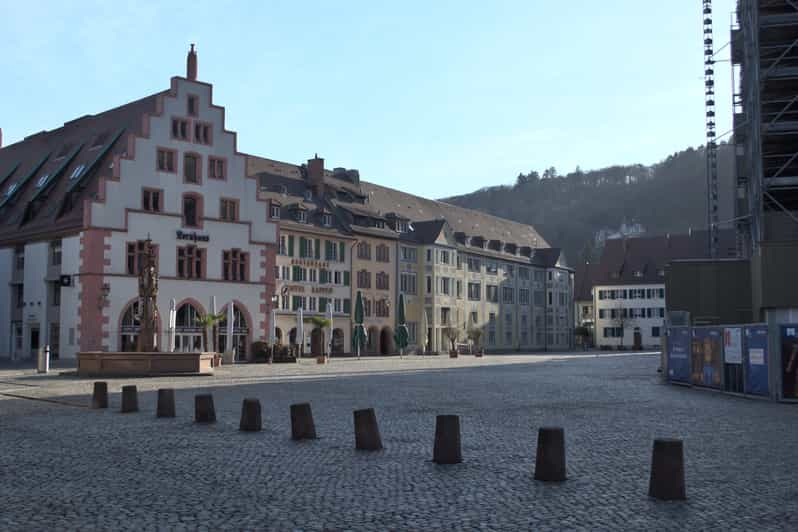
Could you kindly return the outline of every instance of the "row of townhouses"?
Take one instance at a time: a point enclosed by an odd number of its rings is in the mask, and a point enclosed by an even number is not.
[[[200,350],[204,331],[197,319],[210,312],[224,313],[234,305],[233,337],[227,338],[227,321],[220,322],[220,348],[235,347],[240,358],[247,358],[253,341],[267,341],[273,332],[282,345],[297,342],[297,308],[307,316],[333,314],[332,352],[350,353],[354,301],[359,291],[363,297],[369,353],[395,353],[393,338],[399,294],[403,294],[412,350],[446,352],[446,327],[458,328],[463,342],[468,329],[480,329],[486,350],[548,350],[570,348],[573,334],[573,276],[559,250],[550,246],[532,227],[361,181],[358,170],[328,169],[317,155],[303,164],[291,164],[239,152],[235,133],[226,129],[224,108],[214,104],[211,85],[197,80],[197,55],[191,46],[185,77],[173,77],[168,89],[108,111],[76,119],[0,149],[0,330],[8,332],[0,355],[25,359],[46,343],[60,357],[75,357],[78,351],[132,349],[138,334],[138,275],[147,238],[153,243],[160,274],[158,300],[161,341],[166,337],[170,305],[176,306],[175,349]],[[308,334],[308,350],[317,348]]]

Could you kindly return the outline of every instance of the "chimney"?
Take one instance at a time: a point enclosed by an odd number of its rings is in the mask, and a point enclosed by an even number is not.
[[[195,81],[197,78],[197,71],[198,67],[197,62],[197,55],[194,49],[195,45],[192,42],[190,51],[188,52],[187,61],[187,73],[186,75],[187,79]]]
[[[308,160],[308,177],[309,185],[313,188],[314,195],[319,196],[322,191],[324,180],[324,158],[319,158],[317,154],[314,154],[314,158]]]

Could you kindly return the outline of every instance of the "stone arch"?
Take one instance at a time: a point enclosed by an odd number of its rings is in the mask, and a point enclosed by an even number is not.
[[[314,328],[310,333],[311,341],[311,354],[314,356],[320,356],[325,352],[324,345],[324,331],[318,328]]]
[[[238,300],[234,300],[234,335],[236,339],[235,345],[236,349],[236,356],[238,360],[249,359],[250,350],[250,346],[252,342],[253,326],[253,322],[250,314],[245,305]],[[229,302],[219,312],[225,317],[218,323],[219,345],[219,350],[227,349],[226,330],[226,325],[228,308]],[[222,335],[226,336],[224,342],[222,342]]]
[[[387,326],[382,328],[380,334],[379,349],[379,353],[382,355],[394,354],[395,350],[393,335],[393,331],[391,327]]]
[[[202,326],[196,324],[194,318],[203,316],[205,312],[203,305],[193,298],[187,298],[182,300],[176,305],[175,350],[180,351],[199,351],[203,349],[202,342]]]
[[[333,330],[332,347],[332,354],[340,354],[344,352],[344,332],[341,328],[337,328]]]
[[[137,312],[139,301],[139,297],[133,297],[123,306],[119,315],[117,331],[118,337],[118,344],[117,349],[120,351],[137,351],[137,338],[140,331],[140,323],[134,317]],[[162,309],[159,308],[159,314],[156,323],[156,330],[158,341],[157,345],[159,350],[167,352],[168,348],[161,334],[162,329],[161,324]]]

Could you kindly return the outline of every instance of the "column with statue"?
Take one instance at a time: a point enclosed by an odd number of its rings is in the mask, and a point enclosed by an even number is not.
[[[138,352],[153,352],[158,350],[157,334],[158,310],[157,305],[158,283],[158,268],[151,240],[149,236],[144,244],[142,262],[139,273],[139,312],[140,332],[138,337],[137,348]]]

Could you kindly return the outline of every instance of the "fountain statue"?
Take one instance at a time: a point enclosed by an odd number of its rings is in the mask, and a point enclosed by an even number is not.
[[[143,263],[140,268],[139,277],[139,312],[140,332],[138,339],[137,352],[157,352],[157,324],[159,316],[156,300],[158,291],[158,270],[153,247],[149,236],[144,244]]]

